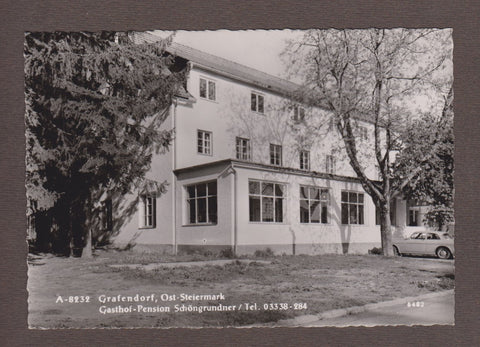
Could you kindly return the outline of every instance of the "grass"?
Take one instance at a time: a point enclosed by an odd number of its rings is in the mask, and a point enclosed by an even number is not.
[[[429,259],[396,257],[391,258],[375,255],[363,255],[281,256],[269,257],[265,254],[257,254],[259,260],[271,260],[271,264],[256,262],[247,263],[238,261],[222,265],[205,265],[201,267],[161,267],[148,271],[123,267],[112,268],[111,264],[147,264],[151,263],[208,260],[215,258],[211,255],[194,254],[177,256],[144,253],[108,251],[101,251],[94,259],[68,258],[57,258],[49,256],[37,256],[29,258],[29,326],[34,327],[53,328],[76,327],[176,327],[237,326],[271,322],[306,314],[318,314],[325,311],[454,288],[454,261],[440,261]],[[194,302],[185,302],[186,305],[243,305],[243,309],[230,312],[189,312],[112,314],[106,315],[99,313],[98,295],[133,295],[138,294],[143,295],[169,293],[215,294],[224,293],[226,301]],[[93,299],[87,304],[55,304],[57,296],[89,295]],[[263,310],[263,305],[286,303],[290,306],[287,310]],[[261,309],[254,311],[244,309],[246,303],[255,304]],[[182,304],[178,299],[173,302],[159,302],[158,305],[171,306]],[[294,304],[306,304],[306,309],[293,310]]]

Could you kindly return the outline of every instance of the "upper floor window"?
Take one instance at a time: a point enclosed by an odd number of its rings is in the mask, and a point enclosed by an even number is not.
[[[328,223],[329,205],[330,200],[329,195],[329,190],[324,188],[311,187],[305,186],[300,186],[300,223],[321,223],[325,224]]]
[[[145,228],[154,228],[156,225],[156,194],[147,194],[141,196],[141,200],[140,217],[140,227]]]
[[[301,150],[303,151],[300,151],[300,169],[305,170],[310,170],[310,152],[305,150]]]
[[[281,166],[282,164],[282,146],[280,145],[270,144],[270,164],[278,166]]]
[[[254,92],[252,92],[251,95],[251,110],[260,113],[264,114],[264,96],[258,93]]]
[[[293,120],[299,122],[304,120],[305,118],[305,108],[300,106],[294,106],[293,112],[294,110],[293,116]]]
[[[283,222],[285,190],[285,185],[271,182],[264,182],[249,180],[249,220],[252,222],[272,222],[281,223]]]
[[[331,174],[335,173],[335,157],[332,155],[326,155],[326,172]]]
[[[190,185],[186,187],[187,195],[188,223],[191,224],[204,224],[211,223],[209,224],[217,223],[217,181]]]
[[[237,137],[236,140],[236,158],[242,160],[251,160],[251,156],[250,141],[249,139]]]
[[[205,154],[210,155],[212,154],[212,133],[207,131],[199,130],[197,132],[197,152],[201,154]]]
[[[207,78],[200,78],[200,88],[199,86],[200,93],[200,97],[203,98],[214,101],[216,100],[216,84],[214,81],[206,79]]]
[[[341,212],[342,224],[364,224],[364,194],[355,192],[343,191],[341,193]]]
[[[359,126],[358,129],[358,136],[360,140],[367,140],[368,138],[368,130],[367,128],[363,126]]]
[[[330,120],[329,118],[329,124],[328,129],[329,131],[333,131],[336,127],[335,121],[335,117],[334,116],[331,116]]]

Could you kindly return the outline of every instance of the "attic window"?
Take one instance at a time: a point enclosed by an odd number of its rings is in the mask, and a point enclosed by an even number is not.
[[[251,95],[251,110],[262,114],[264,113],[264,96],[258,93],[254,92],[252,92]]]
[[[360,140],[368,140],[368,132],[367,128],[363,126],[359,126],[358,129],[358,136]]]
[[[214,101],[216,100],[216,84],[214,81],[206,79],[207,78],[200,78],[200,82],[199,91],[200,97],[206,99]]]
[[[293,114],[293,120],[297,122],[300,122],[304,120],[305,116],[305,108],[300,106],[295,106],[293,109],[294,113]]]

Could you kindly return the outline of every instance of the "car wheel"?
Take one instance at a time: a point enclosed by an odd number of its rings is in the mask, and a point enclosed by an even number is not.
[[[393,246],[393,252],[395,256],[401,256],[401,254],[396,246]]]
[[[443,259],[450,259],[452,255],[449,249],[445,247],[441,247],[437,249],[436,254],[438,258]]]

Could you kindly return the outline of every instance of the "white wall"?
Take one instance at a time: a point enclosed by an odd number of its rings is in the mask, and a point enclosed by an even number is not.
[[[331,250],[341,250],[341,245],[345,243],[355,245],[365,244],[367,248],[372,248],[374,244],[380,244],[380,227],[375,225],[375,207],[370,197],[365,192],[364,196],[365,202],[364,211],[365,225],[341,225],[341,190],[364,192],[359,183],[329,180],[311,177],[239,168],[236,168],[237,176],[237,198],[238,246],[259,245],[289,245],[293,243],[306,246],[319,247],[320,252]],[[249,207],[248,184],[249,179],[256,179],[284,183],[287,191],[285,219],[283,223],[262,223],[249,221]],[[330,224],[308,224],[300,223],[299,190],[301,185],[310,185],[330,189]]]
[[[114,226],[120,230],[120,232],[115,239],[115,243],[119,245],[124,245],[132,241],[139,244],[156,245],[166,245],[169,249],[173,243],[173,212],[172,208],[174,184],[172,147],[170,150],[163,154],[154,154],[152,158],[151,169],[146,173],[146,178],[160,183],[167,181],[166,192],[157,198],[156,205],[156,224],[155,228],[139,228],[139,190],[135,190],[126,196],[121,197],[120,206],[113,211],[115,220],[124,220],[123,224]],[[160,128],[169,130],[173,128],[172,120],[172,111],[170,113]],[[127,210],[132,210],[135,212],[127,217]]]
[[[299,168],[299,148],[310,148],[311,171],[325,172],[325,156],[332,153],[337,157],[335,174],[355,177],[346,157],[341,140],[335,129],[330,128],[330,114],[318,109],[307,109],[307,120],[317,128],[311,133],[312,126],[297,125],[292,129],[291,117],[293,112],[287,108],[288,101],[270,92],[208,72],[193,68],[190,72],[187,89],[198,100],[192,105],[177,105],[175,120],[175,168],[172,152],[154,156],[147,178],[159,182],[168,181],[167,192],[157,199],[157,226],[151,229],[139,229],[138,224],[138,211],[126,220],[116,241],[122,244],[134,239],[136,243],[159,245],[233,245],[233,218],[237,218],[237,240],[239,245],[248,245],[276,243],[287,246],[291,244],[330,244],[339,245],[343,243],[368,244],[380,242],[379,227],[375,225],[375,208],[369,196],[365,193],[365,226],[343,226],[340,222],[340,193],[342,189],[363,191],[359,184],[300,176],[243,169],[237,169],[236,215],[232,200],[234,196],[233,175],[218,176],[224,167],[209,168],[179,175],[174,199],[173,188],[175,179],[171,170],[189,167],[235,157],[235,136],[251,139],[252,161],[270,165],[269,144],[273,143],[283,145],[283,167]],[[248,213],[248,178],[264,179],[288,183],[287,219],[281,224],[250,223]],[[184,185],[207,181],[216,178],[218,186],[218,221],[217,225],[187,226],[184,222],[185,204]],[[299,184],[314,185],[331,188],[331,223],[327,225],[305,225],[299,223]],[[212,131],[213,155],[197,154],[197,130]],[[216,101],[199,98],[199,79],[201,75],[216,81]],[[252,90],[263,93],[265,100],[265,114],[259,114],[250,110],[250,98]],[[369,140],[358,144],[359,149],[373,149],[373,125],[362,123],[369,128]],[[361,159],[371,177],[377,177],[372,156]],[[120,215],[138,196],[138,192],[133,192],[123,200],[123,207],[115,212]],[[163,125],[165,129],[173,128],[173,117],[171,113]],[[173,203],[176,199],[175,232],[173,222]],[[305,142],[300,144],[297,134],[304,134]]]
[[[330,114],[326,111],[318,109],[306,109],[307,125],[295,125],[295,131],[292,127],[292,118],[291,102],[271,92],[203,70],[194,67],[190,72],[187,89],[198,100],[191,106],[179,106],[177,120],[177,168],[187,167],[228,158],[235,158],[235,140],[237,136],[251,139],[252,161],[270,165],[269,150],[270,143],[283,145],[283,166],[299,168],[299,149],[310,149],[311,171],[325,172],[326,155],[333,153],[336,157],[336,175],[356,176],[351,168],[343,148],[343,143],[336,130],[330,128]],[[211,131],[213,135],[213,150],[212,155],[197,154],[197,130]],[[201,76],[216,81],[216,101],[211,101],[199,97],[199,80]],[[263,93],[265,100],[265,113],[261,114],[251,111],[250,106],[251,91]],[[359,151],[373,154],[373,125],[359,122],[369,129],[369,140],[357,143]],[[373,155],[361,157],[361,162],[366,166],[369,177],[376,178]],[[302,135],[306,141],[299,140]]]

